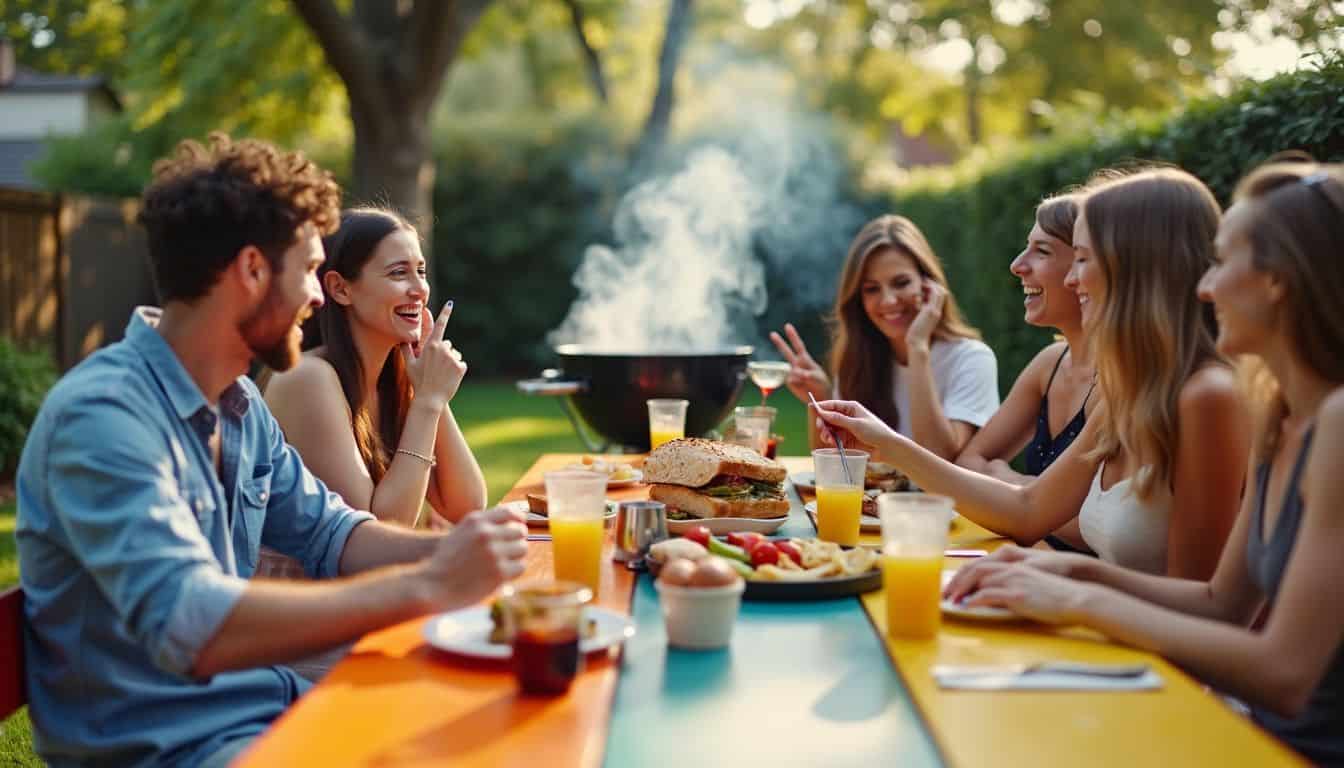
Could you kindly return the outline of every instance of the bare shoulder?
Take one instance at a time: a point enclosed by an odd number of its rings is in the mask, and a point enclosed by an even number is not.
[[[344,403],[344,395],[336,370],[328,361],[314,354],[304,354],[292,369],[274,375],[267,386],[265,398],[273,410],[288,403],[304,403],[308,405],[326,406],[334,404],[337,399]]]
[[[1178,406],[1182,414],[1199,415],[1220,415],[1232,410],[1244,410],[1246,404],[1244,393],[1236,373],[1228,366],[1217,364],[1203,367],[1190,376],[1182,386],[1178,401]]]
[[[1018,379],[1026,379],[1034,382],[1037,392],[1043,395],[1050,376],[1057,362],[1068,348],[1067,341],[1060,340],[1052,343],[1040,350],[1032,359],[1020,375]]]
[[[1322,401],[1318,411],[1316,422],[1318,431],[1333,435],[1344,434],[1344,387],[1340,387]]]

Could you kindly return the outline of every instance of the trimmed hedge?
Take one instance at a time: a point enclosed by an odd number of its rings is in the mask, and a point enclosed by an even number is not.
[[[1323,161],[1344,161],[1344,56],[1334,54],[1301,71],[1243,87],[1229,97],[1198,102],[1167,118],[1133,121],[1064,140],[1026,145],[1011,155],[974,168],[967,164],[948,172],[930,172],[917,177],[894,196],[894,209],[917,222],[946,264],[958,301],[998,354],[1001,389],[1005,394],[1023,367],[1050,339],[1050,332],[1024,324],[1019,280],[1008,272],[1009,261],[1021,250],[1039,200],[1085,180],[1099,169],[1152,161],[1176,164],[1205,181],[1226,206],[1236,180],[1274,153],[1288,149],[1302,149]]]

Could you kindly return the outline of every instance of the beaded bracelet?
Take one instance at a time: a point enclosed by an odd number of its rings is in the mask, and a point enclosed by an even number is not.
[[[409,455],[425,462],[432,468],[437,465],[436,459],[431,456],[427,456],[405,449],[400,448],[396,449],[396,453]]]

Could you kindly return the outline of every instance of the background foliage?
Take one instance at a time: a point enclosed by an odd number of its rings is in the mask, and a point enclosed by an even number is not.
[[[1197,102],[1171,116],[1096,127],[1070,138],[1024,146],[1011,153],[967,162],[950,172],[927,172],[917,176],[893,198],[895,209],[916,221],[948,265],[957,297],[998,355],[1001,384],[1004,393],[1028,361],[1049,339],[1049,333],[1023,324],[1019,281],[1007,271],[1008,262],[1020,249],[1031,226],[1037,201],[1082,182],[1099,169],[1154,161],[1176,164],[1204,180],[1226,206],[1236,180],[1276,151],[1301,148],[1320,160],[1344,161],[1344,57],[1333,55],[1317,59],[1316,66],[1260,83],[1247,85],[1227,98]]]
[[[12,477],[30,425],[46,392],[55,379],[54,365],[45,351],[28,351],[20,349],[8,339],[0,338],[0,482]]]

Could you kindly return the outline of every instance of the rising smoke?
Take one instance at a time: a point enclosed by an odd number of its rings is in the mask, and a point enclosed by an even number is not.
[[[639,352],[700,350],[740,343],[761,343],[765,329],[758,327],[771,295],[785,298],[794,306],[817,310],[829,304],[847,243],[863,222],[862,210],[846,196],[846,166],[829,120],[799,108],[788,94],[790,79],[761,65],[724,65],[696,73],[698,81],[715,83],[706,94],[697,90],[699,121],[676,169],[638,183],[618,204],[613,223],[613,245],[590,245],[572,281],[580,293],[563,322],[548,338],[553,343],[577,342],[607,351]]]

